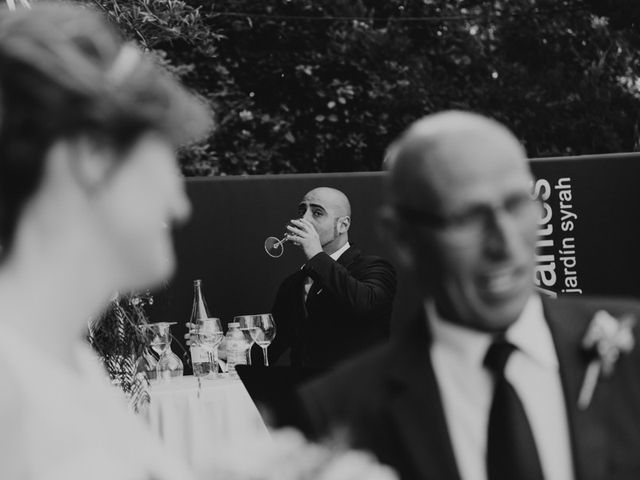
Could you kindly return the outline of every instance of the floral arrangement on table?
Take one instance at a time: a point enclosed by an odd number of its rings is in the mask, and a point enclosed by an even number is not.
[[[145,371],[138,371],[137,361],[144,351],[146,346],[141,326],[148,324],[148,309],[153,303],[153,296],[148,291],[141,293],[125,295],[116,294],[102,315],[89,321],[88,341],[93,348],[101,358],[113,383],[121,388],[129,400],[129,405],[136,413],[141,411],[149,402],[149,381]]]

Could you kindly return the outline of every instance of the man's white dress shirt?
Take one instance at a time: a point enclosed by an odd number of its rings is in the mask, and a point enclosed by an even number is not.
[[[426,308],[433,339],[430,354],[443,403],[446,420],[459,472],[463,480],[487,480],[485,457],[487,448],[488,419],[493,393],[493,379],[490,372],[483,366],[483,360],[492,341],[492,335],[450,323],[441,318],[432,302],[427,301]],[[519,395],[530,423],[546,480],[569,480],[574,479],[568,422],[557,357],[552,337],[545,319],[541,299],[533,294],[518,320],[506,332],[506,339],[518,348],[511,356],[505,369],[505,376]]]
[[[345,245],[330,255],[331,258],[335,261],[337,261],[343,253],[347,251],[350,247],[349,241]],[[307,297],[313,283],[313,279],[310,277],[306,277],[304,285],[304,298],[306,302]]]

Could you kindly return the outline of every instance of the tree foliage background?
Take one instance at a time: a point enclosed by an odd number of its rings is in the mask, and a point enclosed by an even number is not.
[[[185,83],[214,105],[217,129],[208,141],[183,151],[181,159],[185,175],[242,174],[379,170],[386,147],[410,122],[430,112],[452,108],[469,109],[495,117],[510,126],[523,141],[531,157],[629,151],[638,149],[640,112],[639,37],[640,5],[634,0],[426,0],[82,0],[100,7],[114,19],[128,36],[155,52]]]

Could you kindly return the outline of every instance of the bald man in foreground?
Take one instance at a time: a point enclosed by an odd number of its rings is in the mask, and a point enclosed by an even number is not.
[[[333,188],[319,187],[307,193],[298,205],[298,219],[291,220],[286,237],[303,251],[306,261],[303,267],[284,280],[279,289],[272,310],[277,328],[276,338],[268,351],[274,361],[290,347],[290,359],[293,366],[314,367],[320,369],[330,368],[346,358],[388,338],[390,317],[396,286],[395,272],[391,264],[382,258],[363,254],[359,249],[349,243],[349,230],[351,223],[351,206],[345,194]]]
[[[530,197],[532,178],[522,146],[504,126],[487,118],[463,112],[445,112],[420,119],[401,137],[390,166],[389,195],[384,222],[394,242],[399,264],[413,275],[424,297],[417,314],[394,339],[300,390],[310,432],[320,436],[330,433],[332,426],[347,426],[354,446],[372,450],[382,462],[395,467],[404,480],[630,480],[640,478],[640,347],[632,348],[638,333],[634,321],[640,311],[636,303],[578,297],[541,298],[534,289],[535,251],[540,205]],[[599,358],[597,352],[585,352],[582,341],[595,324],[601,326],[600,337],[620,351],[610,358],[616,367],[605,379],[595,371],[587,375],[589,362]],[[585,378],[593,379],[592,388],[585,387]]]

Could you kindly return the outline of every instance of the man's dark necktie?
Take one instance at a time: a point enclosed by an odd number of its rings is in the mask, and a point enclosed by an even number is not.
[[[515,390],[506,379],[504,374],[505,366],[511,354],[517,348],[501,338],[495,340],[488,350],[483,363],[493,374],[495,382],[494,394],[489,417],[487,456],[487,471],[489,480],[544,480],[542,468],[533,436],[523,405]]]
[[[305,302],[308,305],[311,300],[312,299],[316,296],[321,289],[321,286],[319,282],[313,281],[313,280],[309,278],[311,284],[306,295]],[[308,284],[306,281],[305,284],[305,288],[306,290]]]
[[[309,296],[310,291],[313,286],[314,282],[312,278],[308,276],[304,277],[303,288],[304,301],[306,302]]]

